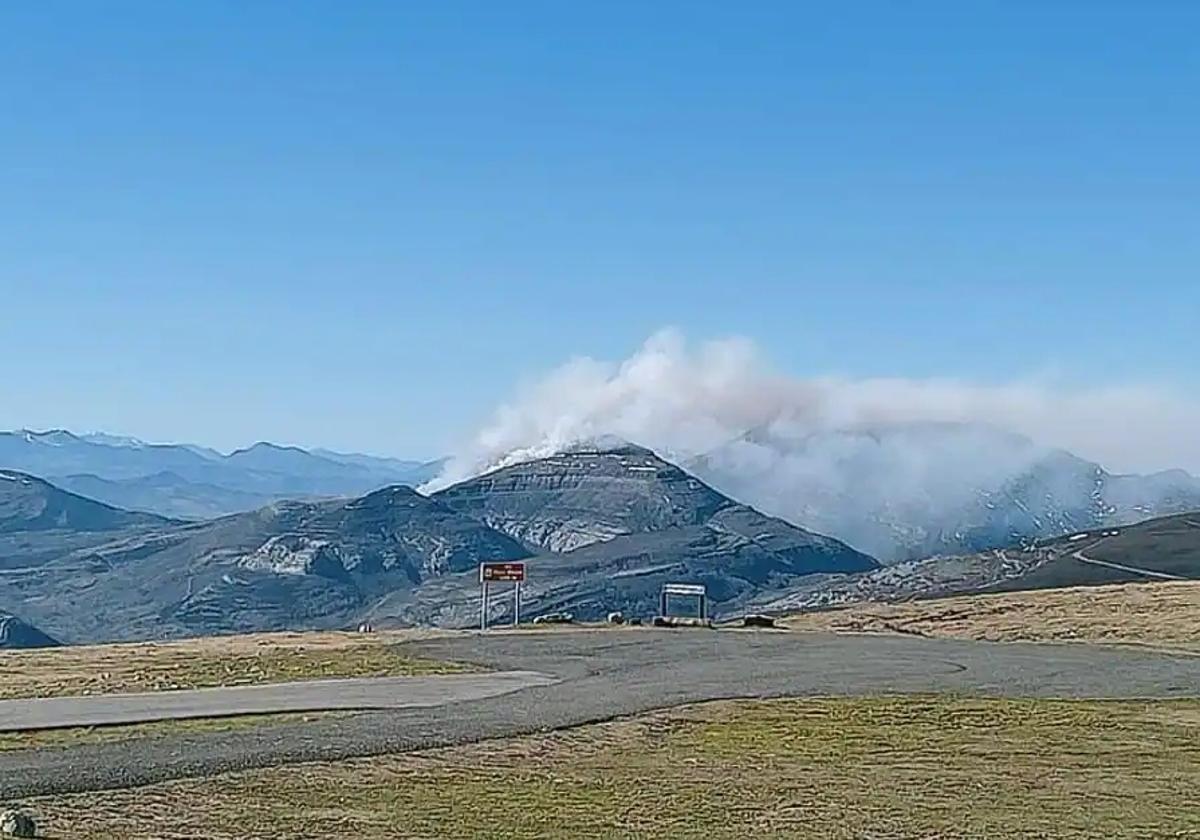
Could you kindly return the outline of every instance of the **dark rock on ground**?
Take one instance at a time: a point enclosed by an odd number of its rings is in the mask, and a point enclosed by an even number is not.
[[[710,620],[696,617],[676,616],[655,616],[652,623],[654,627],[675,628],[710,628],[713,626]]]
[[[12,615],[0,610],[0,650],[10,650],[54,647],[59,646],[60,642],[32,626]]]
[[[33,838],[37,836],[36,823],[32,816],[22,811],[9,809],[0,812],[0,836],[5,836],[21,838]]]
[[[742,627],[753,628],[776,628],[776,621],[774,617],[760,614],[748,614],[742,617],[741,621]]]

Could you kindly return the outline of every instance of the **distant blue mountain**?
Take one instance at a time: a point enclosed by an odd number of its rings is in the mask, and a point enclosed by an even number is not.
[[[208,518],[253,509],[280,499],[357,495],[393,484],[419,485],[438,473],[442,462],[407,461],[359,454],[307,450],[261,442],[226,455],[208,448],[187,444],[150,444],[134,438],[98,433],[79,435],[64,430],[34,431],[0,432],[0,468],[17,470],[44,478],[61,487],[119,507],[179,518]]]

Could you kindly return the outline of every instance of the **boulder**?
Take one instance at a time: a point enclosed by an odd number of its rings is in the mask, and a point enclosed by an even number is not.
[[[697,627],[704,628],[712,627],[712,623],[707,619],[702,619],[697,617],[675,616],[656,616],[653,620],[653,626],[658,627],[687,628]]]
[[[33,818],[25,812],[10,809],[0,812],[0,836],[24,838],[32,838],[37,837],[36,824]]]
[[[533,624],[537,625],[554,624],[568,624],[573,623],[574,619],[573,614],[568,612],[557,612],[553,613],[549,613],[537,616],[533,620]]]
[[[752,628],[776,628],[776,623],[775,618],[771,616],[759,614],[748,614],[742,617],[742,626]]]

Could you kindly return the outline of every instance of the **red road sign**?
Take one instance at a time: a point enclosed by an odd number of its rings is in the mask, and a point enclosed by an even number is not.
[[[481,563],[480,568],[480,582],[525,582],[525,562],[505,562],[503,563]]]

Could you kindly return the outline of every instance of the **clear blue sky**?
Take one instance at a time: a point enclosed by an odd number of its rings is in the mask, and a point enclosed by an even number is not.
[[[437,454],[524,378],[577,354],[622,358],[659,326],[676,325],[694,338],[747,334],[788,372],[1006,380],[1050,368],[1079,382],[1156,381],[1194,390],[1200,353],[1200,2],[1174,2],[598,2],[43,2],[0,5],[0,426],[66,426],[233,446],[262,438],[414,455]]]

